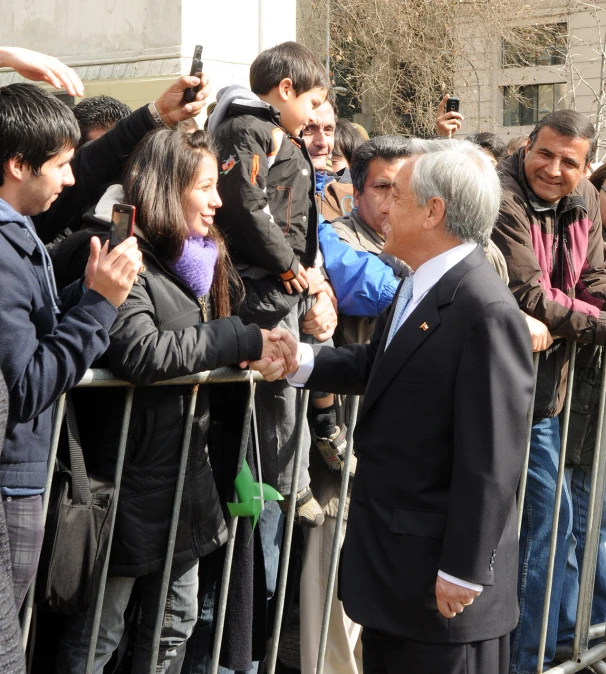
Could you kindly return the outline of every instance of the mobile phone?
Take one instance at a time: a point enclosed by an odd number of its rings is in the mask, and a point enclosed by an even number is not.
[[[203,66],[202,57],[202,53],[203,47],[200,45],[196,45],[190,71],[190,76],[200,77],[201,78]],[[183,98],[183,103],[189,103],[193,102],[202,85],[200,84],[195,87],[189,88],[185,90]]]
[[[445,112],[459,112],[459,107],[460,101],[458,97],[454,96],[450,96],[446,102]]]
[[[112,215],[110,232],[109,249],[110,251],[127,238],[133,236],[136,210],[134,206],[126,204],[114,204],[112,210]]]

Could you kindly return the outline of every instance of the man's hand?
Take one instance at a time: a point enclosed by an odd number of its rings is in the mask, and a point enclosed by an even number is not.
[[[293,288],[298,293],[302,293],[309,285],[307,272],[303,266],[299,265],[299,269],[298,273],[296,277],[289,281],[282,281],[288,294],[292,294]]]
[[[210,93],[210,84],[208,76],[203,73],[201,79],[193,76],[182,76],[167,89],[155,102],[156,109],[164,121],[169,126],[173,126],[179,122],[197,116],[203,108]],[[202,87],[196,96],[195,100],[190,103],[183,103],[183,96],[186,89],[194,87],[198,85],[202,81]]]
[[[452,111],[445,114],[445,109],[446,103],[449,98],[449,94],[446,94],[440,103],[438,108],[436,120],[436,126],[437,134],[441,136],[450,138],[455,133],[460,130],[462,122],[464,118],[461,113]]]
[[[307,275],[308,289],[308,296],[316,295],[319,291],[324,289],[325,280],[319,268],[311,267],[306,270]]]
[[[64,87],[70,96],[84,96],[84,87],[80,79],[73,69],[67,66],[54,57],[26,49],[13,47],[0,47],[0,67],[10,67],[24,77],[33,81],[44,81],[58,89]]]
[[[436,588],[436,597],[438,610],[445,618],[452,618],[461,613],[465,607],[473,603],[475,597],[479,596],[480,592],[468,589],[448,581],[437,575]]]
[[[298,357],[298,342],[290,332],[283,328],[277,327],[270,331],[262,329],[263,345],[263,351],[260,359],[252,362],[244,361],[240,363],[240,367],[244,368],[248,366],[251,369],[259,371],[268,382],[283,378],[290,372],[294,372],[299,368]]]
[[[325,341],[333,336],[337,323],[337,315],[330,296],[328,292],[321,290],[316,296],[316,302],[312,308],[306,313],[302,325],[303,333],[312,335],[320,342]]]
[[[533,352],[538,352],[546,350],[553,343],[553,339],[546,325],[540,321],[522,312],[527,323],[531,336],[532,346]]]
[[[85,272],[84,288],[94,290],[103,296],[117,308],[125,301],[136,279],[142,263],[142,257],[137,245],[135,237],[128,238],[108,253],[109,242],[107,240],[101,248],[99,237],[92,237],[90,253]]]

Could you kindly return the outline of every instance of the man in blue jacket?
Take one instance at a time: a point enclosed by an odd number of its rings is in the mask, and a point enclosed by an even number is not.
[[[58,294],[48,253],[36,233],[31,217],[47,211],[65,187],[75,183],[70,163],[80,135],[75,118],[66,106],[34,85],[14,84],[0,89],[0,277],[0,366],[9,390],[9,412],[4,449],[0,464],[0,488],[8,526],[16,605],[20,607],[35,573],[42,542],[43,528],[41,495],[45,487],[54,403],[61,394],[76,384],[88,368],[106,349],[109,341],[108,333],[117,315],[116,309],[128,295],[140,267],[141,257],[134,238],[128,239],[111,251],[94,240],[85,277]]]

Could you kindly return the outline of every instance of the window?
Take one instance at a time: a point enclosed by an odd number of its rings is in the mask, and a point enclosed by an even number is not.
[[[502,40],[502,68],[519,67],[552,66],[565,64],[567,52],[567,32],[568,28],[566,23],[557,23],[537,27],[519,28],[513,30],[510,40]]]
[[[503,87],[503,126],[534,125],[550,112],[565,107],[566,84],[561,82],[556,84],[533,85],[517,87]]]

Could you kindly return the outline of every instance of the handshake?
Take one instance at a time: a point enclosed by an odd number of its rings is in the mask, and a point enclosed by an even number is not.
[[[261,358],[256,361],[244,361],[239,364],[241,368],[247,367],[260,372],[267,382],[285,378],[288,373],[294,372],[299,368],[298,353],[298,343],[294,336],[287,329],[277,327],[269,331],[262,328],[263,348]]]

